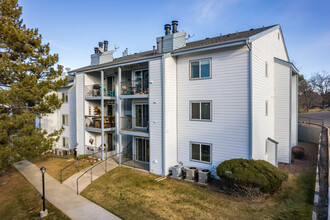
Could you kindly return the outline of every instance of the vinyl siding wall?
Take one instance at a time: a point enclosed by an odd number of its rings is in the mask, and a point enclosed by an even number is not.
[[[236,158],[249,158],[249,115],[248,94],[249,52],[246,46],[227,49],[217,50],[181,56],[177,57],[177,71],[178,103],[177,107],[178,127],[178,161],[182,161],[184,166],[195,166],[198,168],[204,168],[211,169],[213,174],[216,175],[215,167],[225,160]],[[190,101],[195,100],[212,100],[212,122],[196,121],[190,121]],[[189,73],[190,72],[189,61],[204,58],[212,58],[211,64],[212,78],[200,80],[190,80]],[[195,162],[190,160],[190,141],[212,144],[211,163]]]
[[[298,145],[298,95],[297,97],[298,90],[297,92],[298,86],[298,77],[297,75],[293,75],[292,78],[292,96],[291,101],[292,99],[291,116],[292,114],[291,119],[292,120],[291,127],[291,147]]]
[[[290,163],[290,155],[291,129],[290,124],[291,116],[290,112],[291,106],[291,88],[290,90],[291,82],[291,72],[290,67],[279,63],[275,63],[275,70],[276,74],[275,79],[275,134],[275,140],[279,142],[278,147],[278,158],[279,162]]]
[[[275,111],[274,113],[275,99],[275,85],[274,58],[275,57],[285,60],[288,60],[281,34],[280,35],[280,39],[278,39],[279,29],[277,29],[259,38],[252,42],[252,159],[266,159],[265,150],[266,139],[269,137],[278,141],[275,137],[274,123]],[[265,76],[265,69],[266,61],[268,66],[268,77]],[[265,111],[266,101],[268,101],[268,114],[266,117]]]
[[[176,58],[171,57],[167,57],[165,60],[165,104],[166,102],[165,110],[166,114],[165,118],[166,128],[165,134],[166,142],[166,166],[165,171],[167,175],[169,170],[173,166],[177,164],[177,110],[176,106],[177,102],[177,85],[176,76],[177,78],[176,69]]]
[[[149,141],[150,147],[150,172],[161,175],[162,173],[162,74],[161,59],[157,60],[149,61],[149,84],[150,82],[149,88],[150,92],[149,97],[149,133],[150,137]]]
[[[84,117],[84,78],[85,75],[82,73],[76,73],[76,115],[77,135],[77,142],[78,144],[77,149],[77,153],[80,154],[85,154],[85,142],[84,138],[85,134]]]

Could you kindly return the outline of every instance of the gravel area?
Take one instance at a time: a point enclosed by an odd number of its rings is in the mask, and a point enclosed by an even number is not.
[[[311,143],[305,142],[300,142],[299,141],[298,146],[303,147],[305,151],[305,155],[303,159],[294,159],[292,163],[290,164],[283,163],[279,163],[279,168],[286,171],[287,172],[294,175],[301,173],[315,173],[316,171],[317,162],[318,148],[318,144]]]

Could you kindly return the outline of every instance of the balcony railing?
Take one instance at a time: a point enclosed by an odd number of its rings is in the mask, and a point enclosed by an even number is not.
[[[88,128],[101,128],[101,121],[102,117],[97,115],[92,116],[88,115],[86,115],[85,118],[85,126]],[[104,128],[115,128],[115,116],[104,116]]]
[[[128,131],[139,132],[148,133],[149,131],[149,119],[138,119],[130,117],[121,117],[121,130]]]
[[[126,81],[121,83],[121,95],[135,95],[139,94],[141,95],[145,94],[149,94],[149,90],[147,89],[143,89],[141,84],[135,83],[133,81],[133,83],[129,81]]]
[[[94,84],[92,85],[86,85],[85,88],[85,97],[100,97],[101,95],[101,84]],[[106,90],[106,88],[104,88],[104,96],[109,97],[115,97],[115,90],[109,91]]]

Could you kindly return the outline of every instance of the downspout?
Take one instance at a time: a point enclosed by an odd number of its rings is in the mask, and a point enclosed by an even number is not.
[[[249,51],[249,65],[248,84],[248,92],[249,110],[249,117],[248,121],[249,125],[249,159],[252,159],[253,155],[253,114],[253,107],[252,103],[253,99],[252,94],[253,96],[252,85],[252,45],[249,41],[249,39],[247,39],[246,42],[246,46],[248,47]]]
[[[165,78],[165,56],[163,53],[162,58],[162,63],[161,61],[162,70],[162,175],[165,176],[166,174],[165,167],[166,169],[166,161],[165,163],[166,157],[166,152],[165,148],[166,144],[166,133],[165,112],[165,85],[166,87]],[[163,48],[163,43],[162,46]]]

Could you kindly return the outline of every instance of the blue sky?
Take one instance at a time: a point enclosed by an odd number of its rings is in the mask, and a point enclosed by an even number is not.
[[[24,7],[22,17],[27,27],[38,28],[43,37],[43,41],[50,43],[52,53],[58,53],[60,58],[59,64],[75,69],[90,64],[90,55],[99,41],[108,40],[112,50],[115,44],[120,47],[115,53],[115,57],[121,56],[123,49],[128,48],[129,53],[133,53],[152,49],[157,37],[164,34],[164,24],[169,23],[173,20],[179,20],[178,29],[196,35],[189,41],[193,41],[228,33],[275,24],[281,24],[291,61],[295,64],[302,74],[309,77],[311,73],[323,70],[330,71],[330,0],[324,0],[245,0],[197,0],[129,1],[119,0],[115,1],[105,0],[19,0],[19,4]]]

